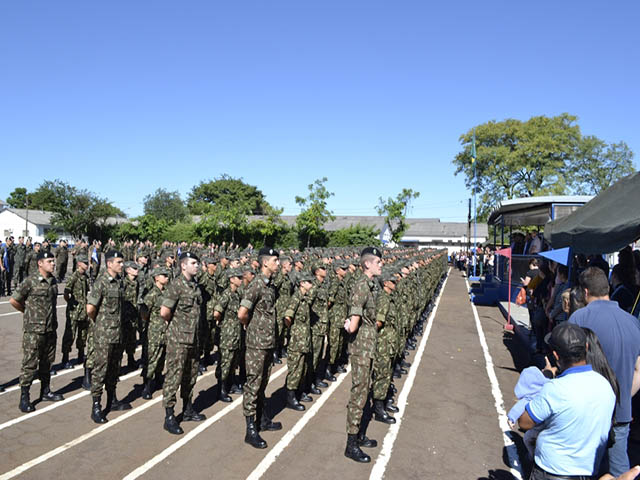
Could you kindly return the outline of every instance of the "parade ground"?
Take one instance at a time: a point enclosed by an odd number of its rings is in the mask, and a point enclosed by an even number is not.
[[[496,307],[473,307],[469,300],[467,280],[459,270],[451,269],[415,351],[411,352],[409,373],[395,381],[398,391],[396,399],[400,412],[395,415],[397,423],[391,426],[371,420],[366,435],[378,441],[378,447],[366,449],[372,460],[370,464],[358,464],[344,457],[346,406],[351,382],[349,372],[340,375],[301,413],[284,408],[286,361],[274,366],[267,392],[267,409],[283,426],[282,431],[262,433],[269,447],[259,451],[243,443],[245,428],[240,395],[233,395],[234,402],[226,404],[216,400],[214,366],[198,378],[194,393],[195,407],[208,417],[205,422],[182,422],[185,433],[176,437],[163,430],[162,391],[156,391],[152,400],[142,400],[140,371],[123,370],[117,393],[134,407],[129,411],[109,413],[107,424],[97,425],[89,419],[91,403],[89,393],[81,389],[82,367],[60,371],[52,379],[52,390],[65,394],[64,402],[37,404],[34,413],[24,414],[18,410],[22,315],[14,311],[3,296],[0,306],[0,383],[8,387],[0,396],[0,478],[126,478],[255,479],[346,478],[431,479],[437,478],[492,479],[526,478],[529,466],[519,460],[525,457],[518,432],[510,433],[505,414],[515,401],[513,389],[518,377],[518,356],[514,338],[503,331],[504,319]],[[59,295],[58,319],[64,319],[64,299]],[[39,383],[32,385],[32,400],[38,397]],[[55,366],[59,367],[60,351],[58,347]],[[60,343],[64,321],[57,332]]]

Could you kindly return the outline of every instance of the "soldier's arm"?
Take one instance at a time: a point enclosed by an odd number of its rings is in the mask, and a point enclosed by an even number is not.
[[[390,303],[388,297],[384,295],[380,295],[376,307],[376,325],[379,330],[384,324],[386,317],[390,308]]]
[[[284,320],[288,327],[292,325],[294,317],[300,302],[300,297],[298,292],[295,292],[290,301],[285,311],[284,316]]]
[[[23,313],[25,308],[25,301],[29,293],[30,287],[30,282],[23,281],[14,292],[12,296],[9,301],[13,308]]]
[[[363,291],[364,283],[360,283],[354,287],[351,298],[351,307],[349,313],[349,323],[346,327],[349,333],[355,333],[358,329],[364,309],[364,305],[366,301],[366,292]]]
[[[220,298],[218,302],[215,306],[213,315],[216,322],[218,325],[222,321],[224,313],[225,312],[229,302],[229,295],[225,292]]]
[[[173,313],[178,301],[179,295],[175,287],[175,283],[172,283],[167,290],[166,294],[164,295],[163,300],[160,311],[160,315],[166,323],[170,322],[173,316]]]
[[[95,322],[97,315],[99,306],[100,306],[103,296],[103,294],[100,281],[97,281],[87,297],[87,304],[86,308],[88,317]]]
[[[237,315],[240,322],[245,326],[247,326],[250,320],[250,312],[253,307],[257,301],[259,294],[258,287],[258,282],[252,282],[245,291],[239,307]]]

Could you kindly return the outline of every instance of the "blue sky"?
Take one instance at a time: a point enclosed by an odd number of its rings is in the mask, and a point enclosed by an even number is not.
[[[578,115],[582,133],[595,135],[609,142],[625,140],[636,154],[640,153],[639,117],[640,105],[640,4],[635,1],[452,2],[351,0],[218,2],[210,0],[172,1],[23,1],[3,2],[0,10],[0,198],[18,186],[34,189],[44,180],[57,178],[107,197],[129,215],[141,215],[143,197],[160,187],[186,195],[197,182],[227,173],[260,187],[271,204],[285,208],[286,215],[299,212],[293,197],[306,194],[306,184],[326,175],[328,188],[335,193],[329,204],[336,215],[372,215],[379,196],[393,196],[405,187],[422,192],[409,215],[417,217],[438,217],[446,221],[465,221],[467,192],[461,176],[455,177],[451,160],[460,149],[459,135],[483,121],[567,113]]]

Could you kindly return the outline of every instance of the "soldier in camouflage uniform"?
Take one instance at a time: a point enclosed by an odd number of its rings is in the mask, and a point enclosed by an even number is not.
[[[343,373],[347,371],[339,363],[340,355],[343,349],[345,336],[344,323],[347,316],[346,280],[347,270],[347,264],[343,261],[335,261],[334,268],[336,273],[333,284],[334,288],[330,296],[334,303],[329,313],[329,356],[328,373],[332,375],[335,373]]]
[[[34,242],[32,250],[28,250],[25,258],[24,273],[25,276],[30,276],[35,274],[38,270],[37,260],[37,256],[41,249],[41,244],[38,242]]]
[[[120,367],[121,355],[123,303],[124,299],[121,275],[123,268],[123,257],[121,252],[112,250],[106,253],[105,257],[107,268],[96,279],[87,299],[87,314],[94,321],[93,328],[93,345],[91,383],[92,406],[91,418],[95,423],[104,424],[107,420],[105,414],[110,411],[116,411],[130,409],[131,405],[127,403],[118,401],[116,397],[116,386]],[[107,390],[107,403],[104,413],[100,404],[103,387]]]
[[[203,260],[203,265],[205,269],[200,271],[198,275],[198,283],[202,291],[203,303],[203,310],[201,320],[201,330],[200,347],[199,356],[200,360],[199,367],[200,372],[206,371],[206,366],[212,363],[211,353],[214,348],[218,334],[218,330],[214,318],[214,310],[217,300],[217,287],[215,274],[217,269],[218,260],[212,257],[205,257]]]
[[[274,249],[263,247],[258,254],[261,271],[244,291],[237,316],[246,329],[246,351],[245,358],[247,377],[243,391],[243,412],[246,422],[245,442],[256,448],[266,448],[268,444],[259,436],[258,427],[263,430],[279,430],[283,426],[278,422],[274,422],[264,413],[265,391],[270,374],[273,357],[273,351],[276,345],[276,335],[277,331],[275,309],[276,292],[271,277],[277,272],[279,265],[279,253]]]
[[[77,338],[76,346],[78,350],[78,363],[84,362],[84,354],[89,327],[86,306],[89,287],[87,272],[88,266],[88,258],[84,256],[79,256],[76,258],[77,264],[77,269],[71,276],[65,286],[64,293],[64,298],[67,303],[65,328],[63,336],[62,347],[62,361],[64,370],[72,367],[69,357],[74,341]],[[85,367],[85,378],[88,378],[88,373]]]
[[[370,462],[371,458],[361,450],[360,446],[375,447],[378,443],[367,438],[361,424],[362,415],[368,399],[371,376],[372,363],[375,353],[377,337],[377,330],[375,320],[376,299],[378,294],[379,284],[375,279],[381,272],[381,253],[379,249],[374,247],[367,247],[361,251],[361,264],[363,272],[354,283],[349,301],[349,319],[344,326],[350,334],[349,351],[352,370],[352,385],[347,410],[347,443],[345,451],[345,456],[359,462]]]
[[[227,403],[232,401],[229,392],[229,381],[238,363],[241,351],[242,327],[238,319],[238,310],[240,306],[240,288],[242,284],[243,273],[240,268],[226,270],[230,285],[219,297],[214,308],[214,318],[220,329],[220,339],[219,343],[220,353],[220,359],[216,373],[218,380],[218,390],[220,400]]]
[[[124,294],[122,324],[123,336],[122,349],[127,353],[128,363],[128,368],[132,370],[136,369],[136,362],[134,357],[136,346],[136,333],[138,329],[140,318],[138,304],[140,293],[140,284],[138,278],[140,268],[138,263],[129,261],[124,264],[125,275],[123,281]]]
[[[324,388],[329,385],[322,380],[323,374],[319,371],[320,361],[322,354],[324,343],[324,339],[328,331],[328,308],[329,302],[328,298],[329,294],[328,290],[327,272],[326,266],[319,260],[312,265],[311,271],[315,278],[313,289],[311,293],[312,302],[311,305],[311,330],[312,336],[311,340],[312,344],[311,353],[311,367],[308,373],[309,381],[313,383],[311,389],[311,393],[320,394],[320,387]]]
[[[16,251],[14,261],[14,270],[15,270],[13,278],[14,283],[14,287],[17,287],[24,279],[26,277],[24,268],[27,249],[24,243],[24,237],[20,236],[18,239],[18,243],[16,246]]]
[[[50,389],[50,376],[51,366],[55,357],[57,322],[56,304],[57,300],[57,283],[53,275],[55,264],[53,256],[49,253],[43,252],[37,255],[38,273],[29,277],[21,283],[10,299],[11,305],[17,310],[24,313],[23,324],[23,354],[22,369],[19,381],[21,389],[21,396],[18,409],[26,413],[36,410],[30,402],[29,393],[30,387],[37,374],[41,382],[41,390],[40,399],[44,401],[59,401],[63,399],[62,395],[52,393]]]
[[[195,385],[198,373],[197,343],[202,301],[202,296],[197,284],[196,277],[199,266],[199,260],[197,256],[189,252],[183,252],[180,257],[181,274],[171,283],[167,289],[162,303],[160,315],[169,324],[166,335],[166,374],[163,387],[163,405],[165,409],[164,429],[173,434],[182,434],[183,430],[179,425],[174,414],[174,407],[176,403],[176,395],[179,387],[183,405],[183,421],[201,421],[205,419],[204,415],[195,411],[192,404],[192,392]]]
[[[392,363],[395,356],[395,350],[397,341],[395,325],[396,321],[396,310],[395,299],[392,294],[395,289],[396,276],[390,271],[385,271],[381,276],[381,283],[383,287],[378,296],[376,304],[376,324],[378,329],[377,343],[374,364],[374,379],[372,388],[374,405],[374,420],[389,424],[395,423],[395,418],[389,415],[385,403],[387,399],[392,378]],[[389,409],[395,409],[391,403]]]
[[[160,314],[163,298],[163,293],[169,281],[169,271],[163,267],[158,267],[150,272],[154,282],[153,288],[142,298],[141,311],[142,320],[145,325],[147,347],[146,349],[147,355],[144,362],[142,374],[144,385],[142,395],[142,399],[151,399],[155,387],[155,383],[162,373],[166,351],[166,336],[167,324]]]
[[[62,282],[65,278],[67,270],[68,264],[68,244],[66,240],[61,240],[55,252],[56,268],[56,277],[59,282]]]
[[[293,292],[293,283],[290,276],[292,266],[291,257],[280,257],[280,269],[275,278],[274,283],[277,290],[276,312],[277,326],[277,345],[274,360],[275,363],[281,363],[280,358],[286,357],[285,348],[285,343],[288,336],[287,332],[289,330],[284,321],[284,313],[287,308]]]
[[[300,403],[295,393],[300,389],[307,364],[309,364],[309,357],[311,350],[310,304],[311,300],[309,293],[313,285],[314,277],[305,271],[296,277],[299,284],[298,290],[294,292],[284,313],[286,323],[290,330],[290,342],[288,348],[288,357],[287,364],[288,370],[286,379],[287,399],[286,407],[298,411],[302,411],[306,408]],[[311,401],[311,399],[305,392],[301,392],[301,401]]]

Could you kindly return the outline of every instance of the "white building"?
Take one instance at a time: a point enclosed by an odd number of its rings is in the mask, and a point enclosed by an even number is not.
[[[5,208],[0,213],[0,232],[3,242],[7,237],[12,236],[16,239],[20,236],[31,237],[34,242],[43,242],[47,233],[52,228],[51,221],[52,213],[46,211],[11,208]],[[63,233],[58,236],[59,239],[65,239],[72,242],[71,234]]]

